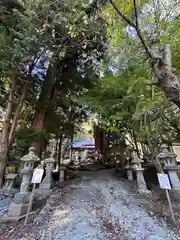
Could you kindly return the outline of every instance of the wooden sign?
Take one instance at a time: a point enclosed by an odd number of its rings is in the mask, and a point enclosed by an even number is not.
[[[169,206],[171,217],[173,221],[174,222],[175,222],[175,218],[173,210],[171,201],[169,193],[169,190],[171,190],[171,186],[170,181],[168,175],[169,174],[159,173],[157,174],[160,187],[160,188],[165,189],[166,194]]]
[[[33,176],[31,182],[31,183],[35,184],[36,183],[41,183],[44,171],[44,169],[42,168],[36,168],[34,171]]]
[[[171,190],[171,185],[169,179],[168,174],[159,173],[157,174],[160,187],[160,188],[164,189]]]

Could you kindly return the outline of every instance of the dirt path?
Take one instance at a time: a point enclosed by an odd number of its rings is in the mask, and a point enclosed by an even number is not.
[[[33,240],[37,239],[44,240],[172,240],[179,239],[164,223],[160,223],[156,217],[150,216],[142,206],[138,204],[134,196],[128,192],[124,183],[103,170],[102,172],[90,174],[86,179],[81,180],[81,182],[67,186],[62,198],[58,198],[59,195],[57,190],[52,197],[54,200],[52,208],[50,213],[42,219],[40,223],[35,223],[20,231],[10,239],[27,240]]]

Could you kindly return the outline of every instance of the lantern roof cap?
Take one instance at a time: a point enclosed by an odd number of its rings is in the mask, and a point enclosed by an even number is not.
[[[174,152],[170,151],[168,151],[168,149],[167,145],[163,144],[161,147],[161,152],[156,156],[160,159],[171,158],[176,158],[177,156]]]
[[[29,149],[29,153],[23,156],[20,160],[24,162],[34,162],[39,161],[39,157],[35,154],[35,148],[34,147],[30,147]]]
[[[132,161],[131,163],[135,164],[136,163],[143,163],[144,161],[140,158],[136,156]]]
[[[56,161],[54,157],[52,156],[49,157],[45,159],[44,158],[44,163],[47,163],[45,164],[50,163],[55,163]]]

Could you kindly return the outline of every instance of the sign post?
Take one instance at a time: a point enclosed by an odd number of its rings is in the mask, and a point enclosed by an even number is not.
[[[34,195],[34,191],[36,187],[37,182],[38,183],[41,183],[44,171],[43,167],[42,166],[38,166],[34,171],[33,176],[31,182],[33,185],[32,191],[31,193],[28,207],[25,220],[24,223],[25,226],[27,223],[28,218],[30,211],[32,207],[32,203]]]
[[[165,190],[168,202],[171,215],[171,217],[173,221],[174,222],[175,222],[175,218],[174,213],[172,207],[171,200],[169,194],[169,190],[171,190],[171,186],[168,175],[169,174],[159,173],[157,174],[160,187],[161,188]]]

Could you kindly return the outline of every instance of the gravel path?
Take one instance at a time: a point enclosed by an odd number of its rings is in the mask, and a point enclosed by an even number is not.
[[[87,179],[83,179],[80,183],[68,185],[63,195],[63,199],[58,200],[51,213],[47,219],[44,219],[44,222],[39,229],[33,224],[29,232],[25,230],[19,237],[15,237],[12,239],[25,240],[33,240],[37,239],[44,240],[171,240],[180,239],[180,237],[176,236],[166,225],[165,223],[160,223],[157,218],[149,215],[143,207],[137,203],[136,196],[130,194],[126,188],[124,183],[111,175],[104,172],[100,172],[102,173],[90,175]],[[54,196],[58,196],[58,192]]]

